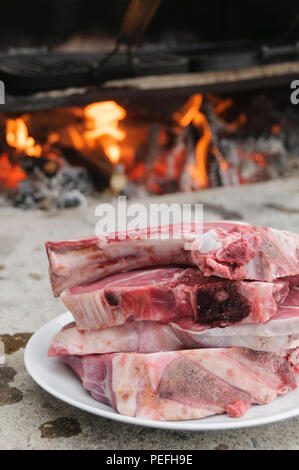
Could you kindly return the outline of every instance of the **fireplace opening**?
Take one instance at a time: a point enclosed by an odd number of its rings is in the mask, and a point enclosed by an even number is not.
[[[42,209],[74,207],[82,203],[88,195],[111,197],[122,194],[132,197],[194,191],[221,186],[248,184],[291,175],[299,173],[298,115],[284,88],[277,87],[273,89],[231,94],[195,93],[186,98],[156,102],[149,109],[146,102],[128,104],[111,100],[97,101],[84,106],[66,107],[22,113],[1,113],[0,118],[1,143],[0,148],[0,185],[2,198],[8,203],[24,209],[37,207]]]
[[[15,19],[4,25],[0,38],[0,79],[5,83],[6,101],[0,108],[0,204],[9,204],[22,209],[56,209],[74,207],[84,203],[88,197],[109,198],[122,194],[132,198],[163,194],[199,191],[217,187],[250,184],[299,174],[298,110],[290,101],[290,84],[299,75],[299,10],[297,2],[291,0],[283,4],[274,4],[265,0],[243,5],[230,0],[199,3],[191,0],[182,13],[181,1],[144,0],[89,2],[62,0],[32,11],[36,2],[29,0],[19,8],[19,17],[11,15],[16,6],[14,0],[4,6],[5,17]]]

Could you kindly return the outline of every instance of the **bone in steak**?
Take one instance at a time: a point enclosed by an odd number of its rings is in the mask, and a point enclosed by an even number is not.
[[[52,338],[48,356],[100,354],[119,352],[135,352],[150,353],[162,351],[173,351],[182,349],[230,347],[236,346],[249,348],[262,351],[273,352],[283,356],[292,356],[292,363],[298,367],[299,361],[296,356],[299,349],[299,289],[294,287],[273,318],[265,324],[237,324],[223,328],[211,328],[207,325],[197,324],[188,319],[177,323],[164,324],[151,321],[129,322],[123,325],[101,330],[79,331],[74,322],[65,327]]]
[[[177,337],[170,324],[166,325],[158,322],[146,321],[130,322],[123,325],[109,328],[87,331],[78,330],[74,322],[67,325],[51,339],[51,343],[48,353],[48,357],[56,357],[66,355],[77,355],[100,354],[116,352],[140,352],[147,353],[185,349],[182,341]]]
[[[61,299],[74,316],[77,326],[81,330],[89,330],[109,327],[123,324],[129,320],[151,320],[166,323],[184,318],[191,318],[194,322],[225,326],[240,321],[248,323],[264,322],[270,319],[275,313],[279,304],[284,300],[288,292],[288,283],[281,281],[267,282],[249,281],[232,281],[214,277],[204,277],[197,268],[163,267],[162,268],[144,269],[113,275],[85,286],[68,288],[62,292]]]
[[[241,417],[252,404],[265,404],[273,400],[276,396],[296,388],[296,379],[294,371],[287,360],[271,353],[259,352],[244,348],[203,349],[173,352],[163,352],[152,354],[126,353],[90,356],[67,356],[62,359],[81,377],[84,388],[89,391],[94,399],[111,406],[118,412],[124,415],[155,420],[180,420],[201,418],[211,415],[225,412],[232,417]]]
[[[57,242],[47,242],[46,247],[50,265],[50,275],[53,291],[56,296],[60,294],[63,289],[88,283],[102,278],[108,275],[143,267],[174,264],[178,265],[197,266],[205,276],[213,275],[229,279],[242,280],[247,279],[261,281],[270,281],[287,276],[295,276],[299,274],[299,235],[288,232],[273,229],[221,221],[203,224],[203,237],[197,237],[196,232],[199,226],[193,224],[168,226],[135,230],[126,233],[108,234],[76,240]],[[194,240],[191,250],[185,250],[185,242]],[[171,233],[170,239],[160,238],[163,233]],[[157,238],[149,238],[149,232]]]

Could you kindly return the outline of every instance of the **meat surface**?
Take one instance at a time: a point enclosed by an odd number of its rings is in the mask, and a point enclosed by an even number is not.
[[[275,279],[291,276],[296,280],[299,273],[299,235],[294,233],[263,227],[238,225],[234,228],[226,231],[222,228],[211,228],[204,231],[202,240],[195,241],[192,250],[192,260],[201,271],[207,276],[215,275],[221,277],[229,279],[246,279],[266,281],[272,281]]]
[[[123,325],[109,328],[87,331],[78,330],[74,322],[67,325],[51,339],[50,347],[48,353],[48,357],[56,357],[66,355],[77,355],[100,354],[119,352],[140,352],[147,353],[185,349],[184,344],[176,335],[170,324],[166,325],[158,322],[146,321],[130,322]]]
[[[241,280],[271,281],[288,276],[299,276],[299,235],[284,231],[236,223],[222,221],[220,222],[205,223],[201,226],[192,224],[179,225],[142,229],[124,233],[108,234],[76,240],[45,243],[50,265],[50,277],[54,295],[58,296],[65,288],[77,286],[101,279],[108,275],[145,267],[171,264],[198,267],[205,276],[216,276],[228,279]],[[192,250],[186,250],[186,241],[191,245]],[[170,238],[163,238],[163,234],[170,234]]]
[[[152,269],[142,269],[109,276],[96,282],[83,286],[74,287],[64,290],[61,295],[61,299],[74,316],[77,326],[81,330],[89,330],[121,325],[130,320],[138,321],[145,320],[159,321],[165,323],[184,318],[191,318],[194,322],[223,326],[238,322],[254,323],[267,321],[276,313],[278,305],[284,300],[288,292],[288,283],[281,281],[276,281],[267,283],[254,281],[250,282],[225,280],[217,277],[204,277],[197,268],[164,267]]]
[[[210,348],[240,346],[262,351],[274,352],[282,356],[289,357],[292,355],[291,362],[299,371],[299,288],[293,287],[285,300],[279,307],[276,314],[267,322],[263,324],[237,324],[223,328],[207,328],[202,325],[196,325],[188,319],[184,319],[178,323],[171,323],[172,330],[185,347],[192,348]]]
[[[161,265],[193,265],[191,251],[184,250],[184,240],[181,227],[171,227],[167,226],[137,231],[123,232],[108,234],[75,240],[56,242],[46,242],[46,248],[50,265],[49,270],[51,283],[54,295],[57,296],[66,288],[86,284],[93,281],[101,279],[111,274],[125,272],[133,269]],[[162,239],[163,233],[167,234],[169,229],[172,239]],[[188,226],[184,228],[189,234],[192,227]],[[153,238],[149,238],[150,231]]]
[[[94,399],[111,406],[118,412],[124,415],[155,420],[177,420],[196,419],[225,412],[232,417],[241,417],[252,404],[267,404],[279,395],[296,388],[296,375],[287,360],[271,353],[259,352],[244,348],[220,348],[218,349],[205,349],[171,352],[161,352],[153,354],[126,353],[102,355],[76,356],[66,356],[62,359],[76,372],[81,379],[84,387]]]
[[[273,318],[265,324],[237,324],[223,328],[218,327],[212,328],[207,325],[197,324],[188,319],[175,323],[164,324],[151,321],[129,322],[123,325],[106,329],[87,331],[79,331],[74,322],[69,324],[52,338],[48,356],[52,357],[66,355],[76,355],[101,354],[119,352],[133,352],[150,353],[162,351],[174,351],[182,349],[238,347],[246,347],[251,349],[269,352],[273,352],[286,357],[292,355],[292,363],[299,368],[299,358],[296,351],[299,347],[299,288],[293,288]]]

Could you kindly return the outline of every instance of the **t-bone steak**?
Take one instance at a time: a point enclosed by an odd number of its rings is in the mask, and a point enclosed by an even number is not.
[[[212,327],[202,324],[195,324],[192,320],[186,319],[176,323],[163,324],[159,322],[148,321],[128,322],[124,325],[103,329],[87,331],[78,330],[74,322],[67,325],[51,339],[51,343],[48,356],[101,354],[119,352],[133,352],[150,353],[162,351],[171,351],[187,349],[203,348],[246,347],[251,349],[277,353],[282,356],[291,358],[293,364],[299,367],[299,288],[293,288],[287,298],[279,308],[274,317],[269,321],[263,324],[237,324],[223,328],[219,327]]]
[[[228,279],[239,280],[271,281],[287,276],[295,276],[299,274],[299,235],[285,231],[231,222],[220,221],[208,223],[202,225],[184,224],[134,230],[67,241],[55,242],[47,242],[46,247],[50,265],[50,277],[54,294],[58,296],[65,288],[77,286],[101,279],[108,275],[145,267],[175,264],[173,265],[195,266],[206,276],[217,276]],[[186,250],[186,241],[192,249]]]
[[[246,348],[220,348],[218,349],[202,349],[172,352],[162,352],[151,354],[129,353],[81,356],[66,356],[62,359],[80,376],[84,387],[94,399],[111,406],[119,413],[129,416],[154,420],[181,420],[203,418],[207,416],[226,412],[231,417],[241,417],[252,404],[267,404],[278,396],[296,388],[296,374],[286,359],[271,353],[254,351]]]
[[[168,267],[143,269],[112,275],[93,283],[83,286],[78,286],[66,289],[61,293],[61,299],[74,316],[77,326],[81,330],[89,330],[109,327],[123,324],[127,321],[151,320],[166,323],[185,318],[191,318],[194,322],[222,326],[238,322],[255,323],[268,321],[276,312],[278,306],[287,296],[289,289],[288,283],[281,281],[268,282],[250,281],[231,281],[216,277],[206,277],[196,268]]]

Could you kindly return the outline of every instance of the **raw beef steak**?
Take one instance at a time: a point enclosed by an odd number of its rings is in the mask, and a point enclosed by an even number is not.
[[[155,420],[178,420],[195,419],[226,412],[231,417],[241,417],[251,405],[269,403],[279,395],[296,388],[296,375],[287,360],[271,353],[259,352],[244,348],[206,349],[172,352],[163,352],[152,354],[127,353],[90,356],[66,356],[62,359],[81,377],[84,388],[89,391],[94,399],[111,406],[118,412],[124,415]]]
[[[173,351],[183,349],[231,347],[246,347],[251,349],[276,353],[282,356],[292,357],[292,363],[298,367],[299,361],[296,354],[299,350],[299,289],[294,287],[273,318],[265,324],[237,324],[223,328],[212,328],[207,325],[197,324],[188,319],[175,323],[164,324],[151,321],[129,322],[123,325],[101,330],[79,331],[74,322],[70,323],[52,338],[48,355],[52,357],[66,355],[76,355],[99,354],[118,352],[136,352],[149,353],[163,351]]]
[[[166,325],[158,322],[146,321],[130,322],[123,325],[109,328],[87,331],[78,330],[74,322],[67,325],[51,339],[50,348],[48,352],[48,357],[56,357],[66,355],[77,355],[100,354],[116,352],[140,352],[147,353],[185,349],[183,343],[176,335],[173,330],[171,325]]]
[[[241,321],[249,323],[267,321],[275,314],[277,307],[285,298],[289,290],[288,283],[277,281],[271,283],[257,282],[231,281],[215,277],[205,278],[197,268],[163,267],[154,269],[143,269],[109,276],[99,281],[80,287],[74,287],[64,290],[61,295],[61,299],[74,316],[77,326],[81,330],[87,330],[110,327],[123,324],[129,320],[151,320],[166,323],[184,318],[191,318],[194,322],[223,326]]]
[[[299,274],[299,235],[288,232],[273,229],[221,221],[221,222],[204,223],[202,226],[191,224],[158,227],[98,236],[76,240],[45,243],[50,265],[50,276],[54,294],[58,296],[63,289],[88,283],[102,278],[108,275],[127,271],[138,268],[173,264],[178,265],[197,266],[205,276],[214,275],[228,279],[241,280],[247,279],[261,281],[270,281],[287,276],[295,276]],[[192,249],[185,250],[187,240]],[[165,237],[169,233],[170,238]]]

